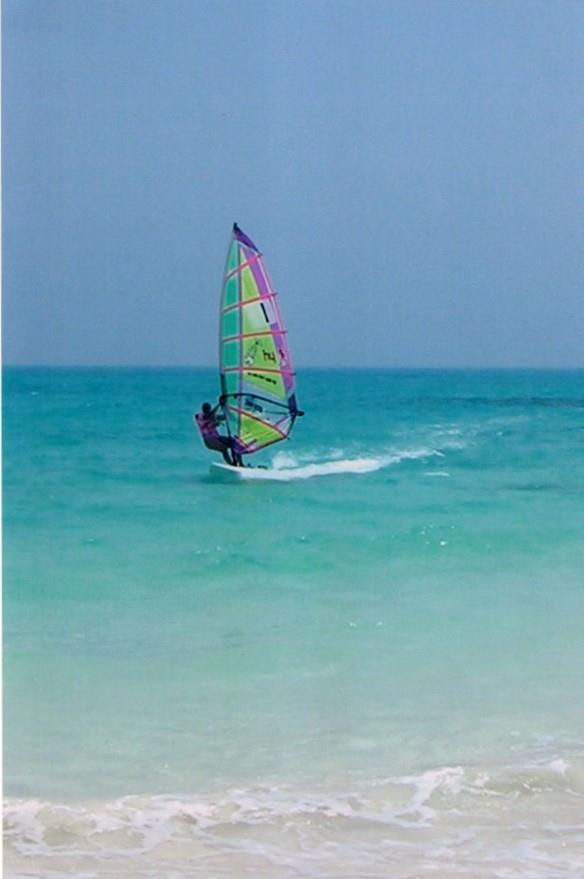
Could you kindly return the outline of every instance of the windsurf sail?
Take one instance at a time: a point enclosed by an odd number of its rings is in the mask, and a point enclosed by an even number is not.
[[[239,454],[250,454],[287,438],[300,411],[296,403],[295,380],[285,329],[279,310],[277,297],[266,270],[262,256],[255,243],[234,223],[228,251],[221,301],[220,328],[220,362],[221,398],[227,429]]]

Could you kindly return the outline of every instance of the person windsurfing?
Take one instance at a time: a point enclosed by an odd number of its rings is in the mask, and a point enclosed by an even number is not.
[[[241,454],[235,449],[232,437],[219,435],[219,428],[220,422],[225,422],[225,416],[221,411],[221,400],[213,409],[208,402],[202,404],[201,411],[194,416],[195,423],[201,435],[204,445],[211,450],[220,452],[225,462],[232,466],[244,466]]]

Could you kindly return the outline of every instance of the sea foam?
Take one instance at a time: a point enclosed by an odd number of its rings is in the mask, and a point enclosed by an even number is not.
[[[532,879],[580,879],[584,868],[584,828],[581,817],[584,800],[583,755],[540,760],[537,766],[528,754],[521,763],[472,767],[444,766],[413,774],[357,783],[345,788],[297,789],[283,783],[234,788],[198,796],[127,796],[113,801],[61,804],[38,800],[7,800],[5,811],[7,876],[139,876],[242,877],[248,873],[278,879],[298,875],[316,877],[371,876],[404,879],[411,876],[486,879],[528,876]]]
[[[442,452],[436,449],[422,447],[402,450],[394,450],[375,456],[349,458],[345,457],[302,463],[299,459],[288,453],[277,453],[272,460],[272,468],[265,471],[265,479],[283,481],[302,480],[317,477],[347,474],[361,475],[371,473],[404,461],[430,458],[436,456],[442,456]]]

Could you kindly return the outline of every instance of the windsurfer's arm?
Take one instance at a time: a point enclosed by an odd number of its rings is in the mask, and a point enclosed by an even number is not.
[[[218,403],[211,412],[216,423],[225,422],[226,418],[223,408],[225,398],[221,397]]]

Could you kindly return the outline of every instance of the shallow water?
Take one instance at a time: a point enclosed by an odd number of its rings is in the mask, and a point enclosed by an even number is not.
[[[584,372],[307,371],[300,374],[299,403],[306,411],[291,440],[261,458],[278,470],[279,481],[245,485],[220,485],[209,476],[209,458],[192,429],[191,412],[216,394],[215,372],[182,370],[9,370],[4,380],[6,864],[10,876],[109,875],[304,876],[578,877],[584,876],[584,637]]]

